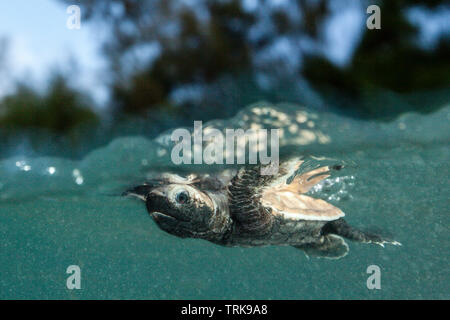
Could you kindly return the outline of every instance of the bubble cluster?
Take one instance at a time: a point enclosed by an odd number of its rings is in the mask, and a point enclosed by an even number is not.
[[[312,187],[310,191],[311,194],[319,194],[323,199],[327,199],[329,201],[336,201],[352,200],[352,194],[351,192],[355,185],[355,178],[352,174],[347,176],[331,177],[324,180]]]
[[[72,171],[72,175],[76,184],[78,185],[82,185],[84,183],[84,179],[79,169],[75,169]]]

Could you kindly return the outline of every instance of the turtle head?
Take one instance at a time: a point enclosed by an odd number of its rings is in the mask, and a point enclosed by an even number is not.
[[[148,211],[158,226],[165,231],[171,234],[184,238],[188,237],[210,239],[213,235],[221,232],[220,226],[223,222],[219,215],[216,215],[216,207],[214,201],[207,192],[204,192],[192,185],[181,183],[174,183],[158,186],[139,186],[127,192],[127,194],[137,196],[146,202],[146,206]]]

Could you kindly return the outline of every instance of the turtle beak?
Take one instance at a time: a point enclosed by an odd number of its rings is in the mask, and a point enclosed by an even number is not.
[[[146,201],[148,194],[156,187],[152,185],[140,185],[126,191],[121,195],[124,196],[133,196],[138,198],[144,201]]]

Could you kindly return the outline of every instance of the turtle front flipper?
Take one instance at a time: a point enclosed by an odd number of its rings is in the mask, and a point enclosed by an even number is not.
[[[228,187],[229,196],[229,208],[231,217],[236,221],[237,228],[241,234],[247,234],[253,237],[264,237],[271,229],[273,221],[273,216],[268,208],[264,208],[260,203],[260,189],[269,181],[274,178],[270,176],[265,176],[260,174],[261,166],[248,166],[240,169],[231,181]]]
[[[294,175],[304,161],[299,158],[293,158],[280,164],[277,172],[273,174],[263,174],[269,166],[259,165],[251,165],[240,168],[229,184],[228,189],[230,198],[229,205],[231,217],[236,221],[236,225],[241,233],[251,234],[253,236],[264,236],[271,231],[272,224],[276,215],[284,218],[298,220],[331,220],[344,216],[343,212],[324,201],[306,196],[298,193],[308,191],[311,186],[328,176],[329,168],[325,167],[317,168],[302,175],[290,185],[287,184],[288,179]]]
[[[293,247],[303,250],[307,256],[311,256],[321,258],[335,259],[339,259],[348,254],[349,248],[343,238],[337,235],[329,234],[321,238],[319,242],[315,243],[302,245]]]

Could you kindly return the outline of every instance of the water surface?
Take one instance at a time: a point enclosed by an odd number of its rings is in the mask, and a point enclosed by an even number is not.
[[[428,115],[407,114],[392,122],[386,123],[357,120],[326,113],[314,114],[300,106],[284,104],[275,106],[263,103],[250,106],[231,119],[214,121],[203,125],[218,128],[282,128],[282,155],[304,156],[317,162],[334,162],[344,164],[344,169],[317,186],[311,193],[333,203],[346,213],[346,219],[354,226],[381,229],[402,243],[403,247],[370,245],[350,243],[350,253],[341,260],[309,259],[302,252],[291,247],[224,248],[202,240],[176,238],[160,230],[148,215],[143,204],[135,200],[118,196],[121,190],[145,180],[149,171],[177,170],[170,160],[169,131],[153,141],[142,137],[122,137],[90,153],[80,161],[58,158],[33,158],[17,156],[0,161],[0,299],[250,299],[450,299],[449,251],[449,178],[450,106]],[[79,265],[82,273],[82,290],[66,289],[66,268],[70,265]],[[366,285],[367,269],[372,264],[381,268],[381,290],[369,290]]]

